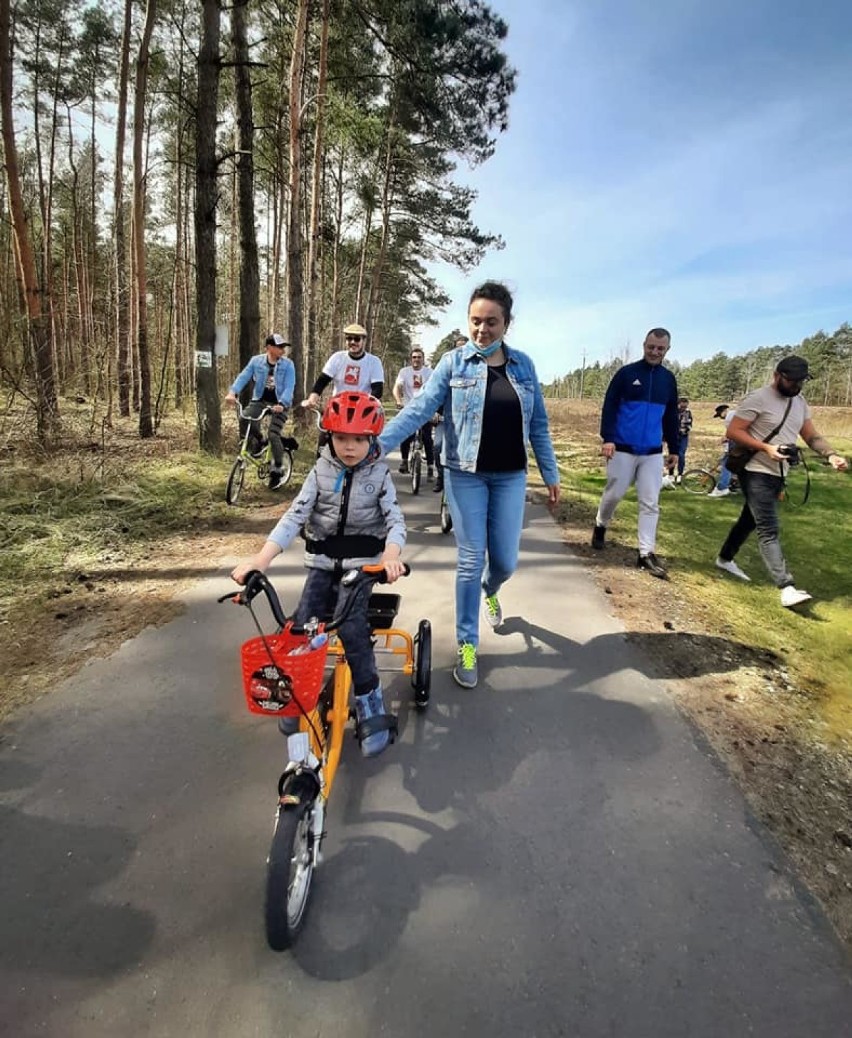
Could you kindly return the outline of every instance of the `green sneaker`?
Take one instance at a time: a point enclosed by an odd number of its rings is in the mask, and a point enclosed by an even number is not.
[[[484,611],[486,622],[493,628],[497,628],[503,623],[503,616],[502,611],[497,594],[485,595],[484,602]]]
[[[453,677],[458,684],[466,688],[475,688],[478,682],[477,647],[470,643],[461,643],[458,648],[458,661],[453,670]]]

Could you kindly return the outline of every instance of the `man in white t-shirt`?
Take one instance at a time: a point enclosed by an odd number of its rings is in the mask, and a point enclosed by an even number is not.
[[[393,396],[398,406],[402,408],[421,393],[432,374],[432,369],[425,364],[425,356],[422,349],[414,348],[410,354],[410,365],[402,368],[399,373],[392,389]],[[433,462],[434,456],[432,419],[420,428],[420,431],[427,463],[427,479],[433,479]],[[402,462],[399,468],[400,473],[408,473],[408,459],[414,435],[400,443]]]
[[[835,470],[844,471],[849,467],[846,458],[834,452],[814,426],[808,405],[801,393],[804,382],[811,378],[806,359],[791,355],[779,361],[771,384],[750,394],[740,403],[727,429],[729,441],[755,452],[739,476],[746,501],[739,517],[727,536],[716,560],[717,567],[745,581],[750,579],[733,560],[737,552],[753,530],[757,530],[760,553],[772,580],[779,589],[782,607],[790,608],[810,600],[811,595],[795,587],[780,545],[778,511],[779,496],[783,490],[790,457],[799,436]]]
[[[319,408],[322,394],[326,387],[333,384],[333,395],[348,391],[359,391],[369,393],[380,400],[384,390],[384,377],[382,364],[378,357],[366,351],[367,331],[362,325],[355,323],[346,326],[343,331],[346,348],[332,354],[324,366],[303,406]]]

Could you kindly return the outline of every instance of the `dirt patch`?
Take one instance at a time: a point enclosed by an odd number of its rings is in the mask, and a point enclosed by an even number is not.
[[[630,638],[648,658],[657,677],[664,681],[685,717],[700,730],[731,771],[754,812],[780,842],[809,888],[817,896],[841,938],[852,949],[852,755],[848,747],[823,743],[813,717],[809,694],[792,680],[783,659],[733,640],[724,630],[713,632],[697,601],[688,600],[673,581],[661,581],[635,568],[635,551],[611,542],[602,553],[590,548],[590,527],[562,516],[565,544],[585,561],[619,617],[631,633]]]
[[[240,516],[239,529],[174,536],[149,545],[137,552],[105,551],[96,563],[58,577],[49,593],[50,609],[42,613],[36,623],[13,616],[0,627],[0,645],[5,681],[0,684],[0,718],[46,694],[93,659],[105,658],[147,627],[164,625],[183,611],[176,594],[210,572],[224,558],[249,554],[257,549],[283,509],[287,499],[280,499],[273,505],[255,508],[250,516]]]

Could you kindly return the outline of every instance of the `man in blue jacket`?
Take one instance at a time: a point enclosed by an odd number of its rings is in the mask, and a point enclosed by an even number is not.
[[[244,409],[247,416],[256,417],[269,405],[272,411],[268,432],[273,459],[270,469],[269,487],[274,490],[280,485],[284,451],[281,434],[292,401],[295,384],[295,369],[291,360],[284,355],[289,343],[280,335],[272,332],[265,341],[266,352],[252,358],[233,383],[225,399],[227,403],[236,404],[237,395],[249,382],[253,381],[252,400]],[[259,436],[255,440],[254,432],[252,438],[255,447],[259,447]]]
[[[607,483],[597,513],[592,539],[593,548],[603,550],[606,530],[620,501],[632,484],[636,484],[639,508],[637,566],[662,579],[668,579],[667,571],[655,555],[656,533],[659,514],[659,497],[663,475],[662,452],[664,439],[668,447],[667,464],[673,465],[677,460],[678,439],[678,391],[674,375],[661,365],[670,347],[670,334],[665,328],[653,328],[645,337],[642,360],[624,366],[613,376],[605,395],[601,419],[602,454],[607,460]]]

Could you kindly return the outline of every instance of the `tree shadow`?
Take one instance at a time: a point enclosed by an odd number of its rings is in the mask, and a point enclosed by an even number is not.
[[[744,666],[779,666],[785,661],[769,650],[757,648],[725,637],[674,631],[658,632],[611,632],[596,636],[585,643],[580,643],[518,616],[507,617],[495,633],[502,637],[519,634],[524,638],[526,650],[522,657],[526,661],[542,655],[542,645],[562,655],[566,665],[585,681],[597,680],[627,667],[638,670],[649,678],[682,678],[729,672]],[[627,643],[639,649],[639,654],[625,656],[624,647]],[[547,653],[548,664],[552,666],[552,655]],[[499,662],[501,666],[507,657],[501,656]]]
[[[48,972],[71,977],[109,977],[138,962],[154,937],[155,921],[151,913],[128,906],[95,901],[96,889],[122,872],[135,851],[135,840],[128,833],[112,826],[84,826],[35,815],[0,805],[0,855],[3,859],[5,916],[0,937],[0,960],[6,970]]]

